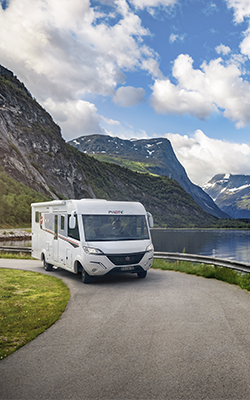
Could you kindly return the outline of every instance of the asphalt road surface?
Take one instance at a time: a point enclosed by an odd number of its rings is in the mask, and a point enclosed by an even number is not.
[[[82,284],[80,277],[62,270],[57,270],[50,273],[63,280],[70,287],[71,297],[67,307],[61,318],[49,329],[27,345],[0,362],[0,399],[33,400],[39,399],[48,400],[88,399],[101,400],[148,400],[167,399],[171,400],[232,399],[250,399],[250,294],[233,285],[179,273],[150,270],[146,279],[141,280],[131,274],[101,280],[89,285]],[[44,272],[40,261],[17,261],[0,259],[0,267],[11,267]]]

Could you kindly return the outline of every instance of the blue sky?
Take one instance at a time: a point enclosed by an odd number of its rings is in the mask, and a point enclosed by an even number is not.
[[[108,134],[126,139],[139,138],[166,137],[170,140],[177,156],[193,182],[201,185],[217,173],[250,174],[250,0],[221,0],[216,1],[194,0],[114,0],[89,1],[85,0],[0,0],[0,64],[11,70],[26,86],[38,101],[61,127],[63,137],[67,140],[94,133]]]

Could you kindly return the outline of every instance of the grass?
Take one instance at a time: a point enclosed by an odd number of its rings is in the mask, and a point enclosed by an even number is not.
[[[30,341],[50,327],[55,321],[59,319],[66,306],[70,296],[67,286],[60,280],[54,277],[34,272],[0,268],[0,361]]]
[[[217,279],[228,283],[237,285],[246,290],[250,292],[250,274],[246,273],[239,272],[232,269],[220,267],[212,265],[201,264],[181,261],[176,261],[172,262],[161,259],[154,259],[152,268],[157,269],[176,271],[203,277],[208,278]]]
[[[95,154],[92,156],[101,162],[113,163],[132,170],[137,172],[146,173],[156,176],[158,176],[157,174],[153,174],[150,172],[150,168],[155,168],[155,165],[152,163],[141,162],[123,158],[118,156],[118,157],[111,156],[102,154]]]
[[[22,252],[16,253],[9,253],[2,251],[4,252],[0,252],[0,258],[11,259],[20,259],[33,260],[33,259],[29,253],[20,253]]]

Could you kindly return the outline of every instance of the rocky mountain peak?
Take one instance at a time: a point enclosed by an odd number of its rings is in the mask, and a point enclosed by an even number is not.
[[[6,82],[4,83],[9,82],[7,83],[11,84],[17,88],[22,91],[28,96],[32,98],[31,94],[30,93],[24,85],[23,83],[18,80],[16,76],[14,76],[13,72],[4,67],[0,65],[0,77],[4,78]]]
[[[233,218],[250,218],[250,176],[248,175],[217,174],[203,186],[204,191],[210,195],[216,203],[223,211],[227,213]]]
[[[222,218],[227,218],[228,216],[218,208],[211,198],[200,187],[193,184],[188,177],[184,168],[178,160],[174,152],[170,141],[166,138],[137,139],[127,140],[109,136],[95,134],[97,135],[82,136],[68,142],[82,152],[91,156],[102,155],[106,155],[118,159],[124,159],[147,164],[146,168],[149,173],[170,177],[176,180],[186,192],[190,194],[197,203],[207,212],[215,216]]]

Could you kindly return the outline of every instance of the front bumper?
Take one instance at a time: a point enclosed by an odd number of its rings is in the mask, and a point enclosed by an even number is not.
[[[94,276],[99,276],[108,274],[112,272],[125,273],[137,273],[143,271],[147,271],[151,266],[153,262],[153,251],[148,252],[133,253],[124,255],[99,255],[97,256],[89,255],[85,267],[89,275]]]

